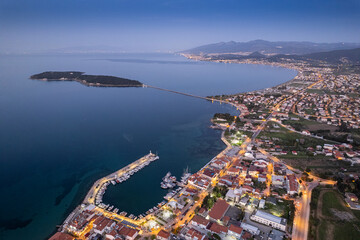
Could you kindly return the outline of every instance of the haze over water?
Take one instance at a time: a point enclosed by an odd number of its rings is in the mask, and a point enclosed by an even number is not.
[[[147,154],[150,150],[158,152],[160,159],[132,176],[128,181],[120,185],[111,186],[105,195],[104,201],[130,213],[138,214],[146,211],[162,200],[166,192],[160,188],[160,180],[169,170],[179,178],[187,165],[194,173],[225,147],[220,139],[220,132],[209,128],[211,118],[215,112],[226,112],[235,113],[233,108],[226,105],[213,104],[203,100],[146,88],[105,88],[87,87],[75,82],[46,82],[29,80],[30,75],[46,71],[83,71],[89,74],[113,75],[138,80],[146,84],[206,96],[210,95],[243,92],[273,86],[293,78],[296,73],[291,70],[265,66],[193,62],[182,57],[168,54],[129,54],[123,55],[33,56],[1,56],[0,61],[0,176],[2,196],[0,200],[0,239],[45,239],[82,200],[89,188],[95,180],[108,174]]]

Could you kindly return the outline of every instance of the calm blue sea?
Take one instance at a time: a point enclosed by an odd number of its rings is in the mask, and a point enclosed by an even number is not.
[[[266,66],[226,64],[190,61],[180,56],[168,54],[123,54],[119,55],[19,56],[0,56],[0,239],[13,240],[22,239],[35,240],[47,238],[75,206],[81,202],[87,191],[95,180],[120,168],[152,151],[158,152],[160,159],[137,173],[124,184],[111,186],[104,197],[104,200],[127,212],[138,214],[160,202],[166,193],[159,185],[162,177],[169,171],[179,177],[187,166],[194,173],[225,147],[220,139],[220,132],[209,128],[211,118],[215,112],[235,112],[229,106],[212,103],[202,100],[146,88],[105,88],[87,87],[75,82],[45,82],[28,79],[30,75],[50,70],[59,71],[66,70],[83,71],[89,74],[113,75],[138,80],[147,84],[205,96],[209,95],[235,93],[269,87],[289,80],[297,74],[291,70]]]

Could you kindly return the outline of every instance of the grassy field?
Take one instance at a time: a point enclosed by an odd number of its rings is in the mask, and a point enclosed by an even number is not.
[[[339,201],[338,195],[340,194],[333,192],[325,192],[322,199],[322,213],[324,216],[333,217],[333,214],[330,209],[336,209],[340,211],[345,211],[349,210]]]
[[[267,126],[266,130],[262,131],[259,136],[260,138],[263,136],[270,138],[278,138],[279,140],[279,144],[285,146],[293,146],[295,142],[300,139],[304,139],[306,141],[303,145],[304,149],[305,148],[310,146],[315,148],[317,144],[318,145],[322,145],[325,143],[332,143],[329,141],[315,138],[303,135],[299,133],[293,132],[281,126],[278,126],[281,128],[276,128],[278,129],[271,127],[275,124],[271,123],[268,123]],[[275,130],[279,132],[270,132],[270,130]]]
[[[360,233],[355,227],[357,224],[359,227],[359,223],[340,223],[336,224],[335,225],[335,226],[333,238],[335,240],[359,240],[360,238]]]
[[[322,188],[317,188],[316,191],[315,197],[312,201],[311,213],[312,223],[309,230],[309,240],[356,240],[360,239],[360,211],[358,212],[351,210],[344,205],[343,197],[338,192],[334,190]],[[338,211],[337,213],[333,213],[332,209]],[[344,215],[349,217],[343,218]]]
[[[326,93],[322,90],[320,89],[307,89],[309,90],[305,90],[309,93],[324,94]]]

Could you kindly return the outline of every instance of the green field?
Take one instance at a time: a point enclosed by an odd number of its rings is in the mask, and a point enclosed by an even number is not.
[[[338,240],[359,240],[360,238],[360,233],[355,227],[356,225],[359,226],[359,222],[355,223],[352,223],[348,222],[346,223],[338,223],[334,224],[335,226],[333,239]]]
[[[304,149],[305,148],[310,146],[312,147],[316,147],[316,145],[322,145],[325,143],[332,143],[329,141],[315,138],[307,136],[294,132],[291,131],[281,126],[280,127],[280,128],[274,130],[279,130],[279,132],[271,132],[267,130],[269,129],[273,129],[275,128],[271,128],[272,124],[273,123],[269,123],[267,124],[267,128],[266,130],[261,132],[259,136],[260,139],[262,137],[260,136],[265,136],[269,138],[277,138],[281,141],[275,144],[277,144],[285,146],[294,146],[297,141],[297,139],[304,139],[306,144],[302,145]],[[298,150],[296,149],[291,149],[294,150]]]
[[[330,209],[332,208],[341,211],[347,211],[347,210],[344,206],[339,200],[337,196],[337,193],[333,192],[327,192],[325,193],[324,193],[322,201],[322,213],[324,216],[333,217],[333,214]]]
[[[356,212],[351,210],[344,205],[341,195],[335,191],[326,191],[320,200],[322,205],[321,212],[323,217],[317,216],[317,221],[314,221],[318,223],[317,228],[317,234],[311,234],[309,239],[330,240],[356,240],[360,239],[360,211]],[[356,219],[341,220],[338,216],[331,212],[331,209],[336,209],[336,210],[348,213],[354,213]],[[316,211],[316,208],[312,208],[312,211]],[[317,199],[311,199],[315,201]]]

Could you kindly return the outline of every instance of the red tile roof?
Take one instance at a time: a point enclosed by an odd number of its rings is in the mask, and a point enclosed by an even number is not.
[[[158,235],[157,236],[167,239],[170,237],[170,233],[166,231],[162,230],[158,233]]]
[[[68,234],[61,232],[57,232],[56,234],[49,238],[49,240],[73,240],[74,238]]]
[[[231,224],[229,228],[229,231],[236,232],[234,233],[241,234],[243,229],[243,228],[240,227],[235,225]]]
[[[210,221],[201,216],[197,215],[196,215],[192,218],[191,222],[192,221],[198,224],[206,226],[208,225]]]
[[[229,207],[229,205],[226,201],[222,199],[218,199],[217,201],[209,213],[209,215],[211,218],[216,219],[218,220],[222,218]]]
[[[225,226],[219,225],[219,224],[215,222],[213,223],[212,223],[209,229],[211,231],[219,234],[222,233],[226,233],[228,232],[228,228]]]
[[[204,238],[205,237],[204,234],[203,234],[200,232],[196,230],[191,228],[192,229],[190,229],[187,231],[187,235],[191,237],[191,239],[196,239],[200,240]]]

